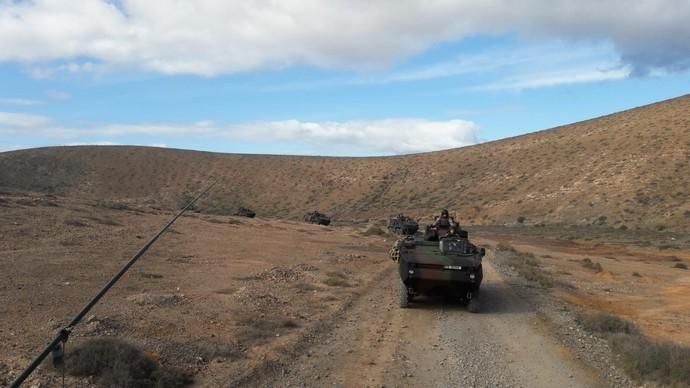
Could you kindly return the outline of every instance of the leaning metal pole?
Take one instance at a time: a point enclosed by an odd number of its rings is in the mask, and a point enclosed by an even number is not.
[[[188,203],[124,265],[120,271],[101,289],[95,297],[84,306],[81,310],[56,336],[11,385],[12,388],[18,388],[31,374],[51,352],[67,340],[73,329],[83,318],[99,301],[108,291],[128,270],[167,230],[180,217],[199,199],[209,191],[216,183],[214,180],[207,188]]]

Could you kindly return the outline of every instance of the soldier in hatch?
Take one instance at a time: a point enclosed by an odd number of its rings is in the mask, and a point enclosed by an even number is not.
[[[458,226],[454,219],[449,216],[448,210],[443,209],[439,218],[438,216],[432,226],[436,228],[449,229],[453,229]]]

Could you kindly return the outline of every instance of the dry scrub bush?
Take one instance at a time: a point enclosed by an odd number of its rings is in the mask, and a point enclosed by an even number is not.
[[[690,348],[684,347],[671,343],[656,341],[642,335],[633,323],[618,317],[603,312],[590,315],[582,315],[577,319],[586,330],[607,337],[612,351],[616,356],[615,360],[631,377],[639,381],[653,381],[660,384],[675,387],[690,387]]]
[[[155,361],[146,356],[142,350],[122,340],[111,338],[100,338],[87,341],[66,352],[65,368],[68,374],[75,376],[94,376],[98,385],[102,387],[128,387],[147,388],[170,387],[183,387],[193,383],[190,376],[178,370],[162,366]]]

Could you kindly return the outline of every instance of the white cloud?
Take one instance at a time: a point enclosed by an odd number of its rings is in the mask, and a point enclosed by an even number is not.
[[[479,128],[475,123],[463,120],[434,121],[421,119],[401,118],[369,121],[325,122],[305,122],[293,120],[243,124],[228,127],[223,130],[224,136],[234,137],[254,141],[264,139],[293,142],[308,142],[312,144],[334,148],[346,146],[360,150],[378,152],[388,154],[400,154],[430,151],[466,146],[478,143]]]
[[[542,0],[485,0],[480,2],[468,0],[382,0],[378,1],[358,0],[289,0],[273,1],[209,0],[190,2],[171,0],[124,0],[120,1],[82,0],[77,7],[69,0],[35,0],[31,2],[0,0],[0,60],[39,64],[66,61],[56,67],[34,66],[29,71],[35,78],[47,77],[56,70],[73,72],[96,71],[101,66],[131,66],[164,73],[212,75],[265,68],[279,68],[296,64],[361,69],[385,66],[400,58],[418,53],[440,42],[478,35],[515,33],[527,39],[547,39],[560,38],[572,41],[610,41],[635,73],[646,73],[654,69],[683,70],[690,66],[690,2],[683,0],[655,0],[631,2],[627,0],[556,0],[546,3]],[[429,69],[431,75],[448,70]]]
[[[76,139],[62,144],[75,145],[98,144],[104,145],[123,144],[117,137],[134,136],[167,140],[189,136],[227,141],[237,140],[261,144],[280,142],[293,145],[307,144],[330,150],[326,153],[341,154],[353,151],[357,154],[398,154],[431,151],[465,146],[478,143],[479,127],[473,122],[462,120],[450,120],[440,121],[412,118],[399,118],[375,120],[309,122],[293,120],[241,123],[220,125],[210,121],[204,121],[188,124],[114,124],[81,128],[64,127],[42,116],[15,115],[3,120],[4,115],[0,112],[0,134],[29,136],[35,139]],[[84,141],[79,139],[101,137],[116,140],[98,141]],[[166,143],[155,141],[151,146],[166,147]]]
[[[110,141],[98,141],[94,142],[72,142],[66,143],[63,145],[68,146],[78,146],[95,145],[104,146],[119,145],[119,143],[117,143]]]
[[[51,122],[50,118],[43,116],[26,114],[7,112],[0,112],[0,127],[9,127],[30,128],[47,125]]]
[[[0,98],[0,104],[15,105],[21,105],[26,106],[37,105],[42,104],[42,101],[30,99],[16,98]]]
[[[572,84],[596,82],[615,80],[626,78],[631,74],[631,70],[627,68],[604,69],[588,67],[587,68],[569,69],[550,72],[531,74],[524,75],[516,78],[504,79],[487,84],[469,88],[471,90],[485,91],[506,90],[520,90]]]
[[[61,101],[69,99],[71,97],[70,94],[62,91],[56,90],[49,90],[45,92],[46,96],[52,100],[57,101]]]
[[[274,84],[262,90],[272,91],[316,89],[335,86],[366,85],[375,85],[421,81],[467,76],[462,82],[471,82],[472,75],[479,74],[485,75],[490,74],[503,80],[499,83],[468,89],[473,90],[486,88],[494,90],[502,89],[533,88],[561,84],[600,81],[602,69],[623,69],[615,55],[611,46],[607,44],[573,44],[567,45],[559,41],[551,41],[527,45],[491,48],[481,52],[463,55],[447,60],[376,74],[361,74],[348,77],[296,82],[292,80],[282,84]],[[528,81],[544,78],[551,78],[559,74],[561,79],[540,85],[535,81],[531,86]],[[613,80],[615,71],[607,71],[605,75]],[[566,79],[581,78],[574,82]],[[626,69],[625,76],[629,75],[630,71]],[[514,86],[507,86],[508,82]]]

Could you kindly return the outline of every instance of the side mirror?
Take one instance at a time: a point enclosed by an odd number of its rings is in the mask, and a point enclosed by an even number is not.
[[[480,248],[479,252],[482,257],[484,257],[486,253],[485,248]]]

